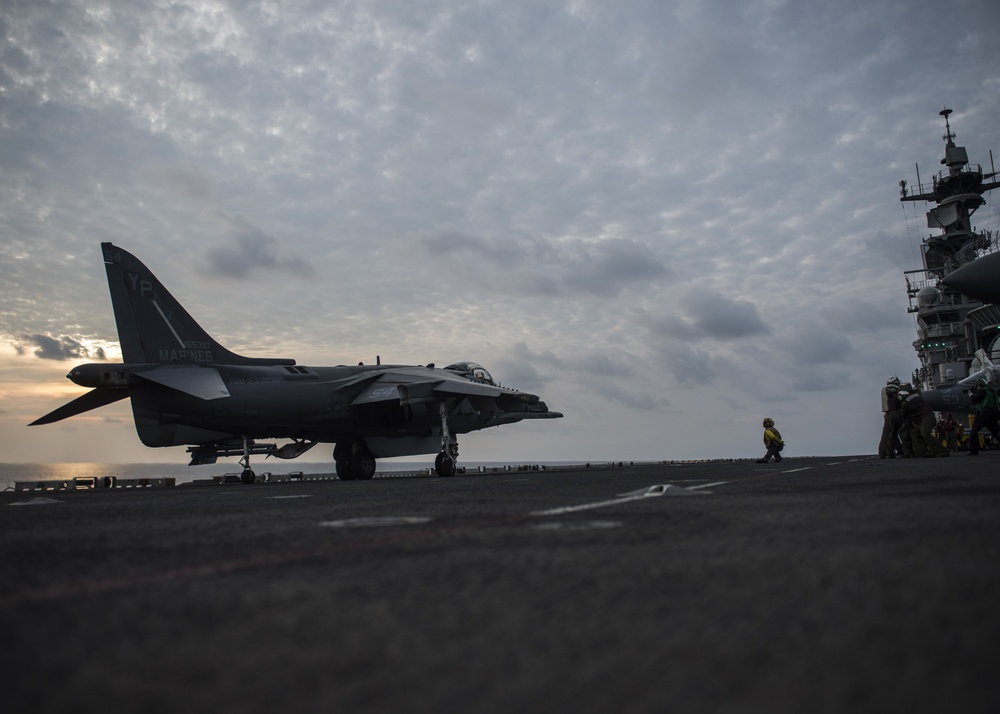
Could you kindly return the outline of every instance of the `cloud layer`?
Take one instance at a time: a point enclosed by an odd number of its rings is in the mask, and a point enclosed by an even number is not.
[[[652,2],[243,3],[217,2],[39,2],[6,4],[0,11],[0,277],[2,281],[0,377],[4,396],[33,393],[4,415],[4,460],[33,460],[46,439],[79,439],[81,458],[106,461],[86,422],[25,431],[23,424],[56,406],[68,388],[53,360],[100,359],[92,346],[116,341],[98,243],[113,240],[144,260],[209,331],[236,352],[294,357],[305,363],[414,362],[478,359],[505,383],[539,392],[566,420],[467,437],[465,458],[686,458],[756,454],[762,415],[774,417],[798,454],[870,453],[880,428],[878,389],[891,372],[906,377],[916,363],[901,271],[918,267],[924,208],[898,204],[898,180],[913,180],[914,160],[930,175],[942,153],[941,104],[953,107],[952,124],[973,161],[986,164],[997,137],[1000,56],[991,29],[1000,26],[996,3],[958,0],[943,23],[939,3]],[[975,216],[982,229],[1000,229],[993,201]],[[137,447],[124,460],[161,457]]]

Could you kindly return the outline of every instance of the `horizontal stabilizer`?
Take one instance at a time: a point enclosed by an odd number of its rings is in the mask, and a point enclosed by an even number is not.
[[[137,372],[136,376],[205,400],[212,400],[231,396],[216,368],[193,365],[164,365],[147,371]]]
[[[126,389],[114,389],[98,387],[88,392],[29,424],[29,426],[50,424],[115,402],[126,398],[130,395]]]

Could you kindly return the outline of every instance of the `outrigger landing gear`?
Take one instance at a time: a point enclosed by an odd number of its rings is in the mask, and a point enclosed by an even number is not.
[[[342,480],[367,480],[372,478],[376,471],[376,459],[363,440],[354,442],[338,442],[335,446],[333,455],[335,461],[338,478]]]
[[[256,478],[255,474],[251,468],[250,463],[250,451],[248,438],[244,434],[243,438],[243,444],[244,454],[239,463],[243,468],[241,475],[241,482],[245,484],[251,484],[255,482]]]
[[[435,460],[435,469],[438,475],[442,477],[450,477],[456,474],[457,468],[458,447],[457,440],[450,435],[447,422],[448,408],[445,402],[439,403],[439,412],[441,417],[442,431],[442,450],[437,456]]]

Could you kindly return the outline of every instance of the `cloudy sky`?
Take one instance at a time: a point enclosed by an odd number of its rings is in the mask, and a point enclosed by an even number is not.
[[[55,425],[28,428],[26,424],[83,391],[63,376],[77,363],[120,358],[100,250],[109,240],[137,254],[221,343],[248,355],[290,357],[311,365],[480,361],[504,384],[537,393],[566,418],[490,430],[461,439],[462,459],[681,459],[761,455],[761,417],[774,417],[792,456],[873,453],[880,429],[879,389],[890,373],[908,377],[917,364],[902,271],[919,267],[926,206],[898,202],[898,182],[940,170],[943,106],[972,161],[989,167],[989,149],[1000,150],[1000,5],[990,0],[689,1],[569,0],[306,2],[63,2],[6,0],[0,14],[0,461],[185,461],[184,448],[151,450],[140,445],[125,401]],[[996,197],[975,215],[979,229],[1000,229]]]

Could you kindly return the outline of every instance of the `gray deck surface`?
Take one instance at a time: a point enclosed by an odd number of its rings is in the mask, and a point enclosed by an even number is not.
[[[133,490],[0,494],[0,664],[5,712],[626,712],[991,712],[1000,707],[1000,453],[988,452],[976,457],[881,461],[866,457],[796,458],[765,466],[750,461],[388,479]]]

